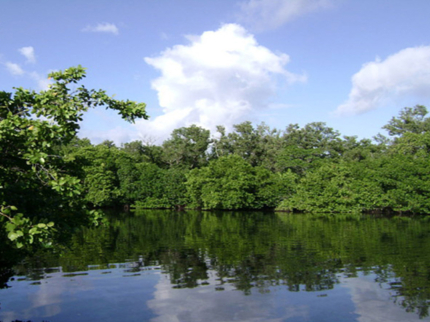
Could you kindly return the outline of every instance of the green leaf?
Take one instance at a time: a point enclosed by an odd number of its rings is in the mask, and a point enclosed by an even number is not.
[[[17,231],[15,232],[11,232],[8,234],[8,238],[12,241],[13,241],[18,238],[23,236],[23,232],[21,231]]]

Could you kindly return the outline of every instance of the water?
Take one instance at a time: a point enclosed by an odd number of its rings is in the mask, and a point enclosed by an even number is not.
[[[384,218],[349,216],[323,217],[312,215],[292,215],[257,212],[226,212],[220,213],[198,212],[144,211],[134,215],[118,214],[113,218],[109,227],[85,229],[73,236],[69,248],[37,254],[14,267],[15,275],[7,282],[8,288],[0,289],[0,321],[7,322],[15,320],[51,321],[276,321],[430,321],[428,310],[430,299],[430,224],[421,218]]]

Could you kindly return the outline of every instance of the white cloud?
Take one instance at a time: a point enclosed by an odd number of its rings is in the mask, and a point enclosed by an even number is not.
[[[27,46],[29,47],[23,47],[19,49],[19,52],[26,57],[28,63],[35,63],[36,61],[34,50],[35,49],[31,46]]]
[[[359,72],[352,76],[352,88],[350,92],[348,100],[337,108],[336,115],[360,114],[375,109],[382,106],[388,102],[412,96],[416,99],[430,98],[430,93],[428,90],[430,86],[430,46],[423,46],[404,49],[382,61],[380,59],[364,64]]]
[[[6,62],[5,65],[8,71],[13,75],[23,75],[25,73],[23,69],[18,64],[10,62]]]
[[[270,104],[269,100],[277,89],[279,79],[288,84],[301,81],[305,81],[306,77],[289,72],[284,68],[290,59],[288,55],[281,53],[274,53],[267,48],[259,45],[253,36],[238,24],[227,24],[215,31],[207,31],[199,36],[186,36],[190,43],[186,45],[177,45],[162,52],[159,56],[145,59],[147,63],[160,71],[162,75],[152,82],[152,88],[158,92],[158,98],[164,114],[151,121],[138,121],[137,125],[141,133],[154,135],[165,138],[176,128],[193,124],[214,130],[217,125],[224,125],[228,128],[232,125],[250,117],[256,111],[267,108]]]
[[[100,23],[95,26],[88,25],[81,31],[88,32],[98,32],[111,33],[115,35],[117,35],[119,34],[119,30],[115,24],[107,23]]]
[[[52,83],[46,76],[42,76],[42,75],[34,71],[33,72],[29,72],[22,69],[21,66],[15,63],[9,62],[4,63],[4,64],[10,74],[17,76],[23,76],[23,75],[28,78],[30,78],[35,81],[39,90],[46,90],[49,88],[49,84]]]
[[[48,90],[49,88],[49,84],[51,84],[53,82],[47,78],[47,77],[43,75],[43,76],[36,72],[31,72],[27,74],[37,83],[37,85],[39,90]]]
[[[240,4],[241,10],[238,16],[239,21],[251,26],[255,29],[260,31],[262,30],[275,29],[299,16],[301,16],[307,13],[332,6],[333,0],[249,0]]]

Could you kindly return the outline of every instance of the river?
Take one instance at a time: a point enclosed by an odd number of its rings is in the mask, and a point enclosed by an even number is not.
[[[0,321],[29,320],[33,322],[120,321],[188,321],[292,321],[430,321],[428,310],[430,302],[430,222],[424,217],[413,218],[399,217],[392,218],[352,215],[336,215],[288,214],[268,212],[208,212],[186,211],[182,212],[145,210],[134,213],[112,214],[109,225],[95,228],[83,228],[72,237],[68,245],[37,253],[14,267],[14,273],[0,292]]]

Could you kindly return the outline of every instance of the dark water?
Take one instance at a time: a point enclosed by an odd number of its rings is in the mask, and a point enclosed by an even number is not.
[[[112,221],[110,226],[96,229],[84,229],[73,237],[70,248],[36,254],[14,268],[16,276],[8,281],[8,288],[0,289],[0,321],[7,322],[14,320],[51,321],[273,321],[427,321],[430,302],[430,223],[423,218],[321,217],[313,215],[292,215],[256,212],[226,212],[218,214],[193,212],[146,211],[132,215],[118,214]]]

